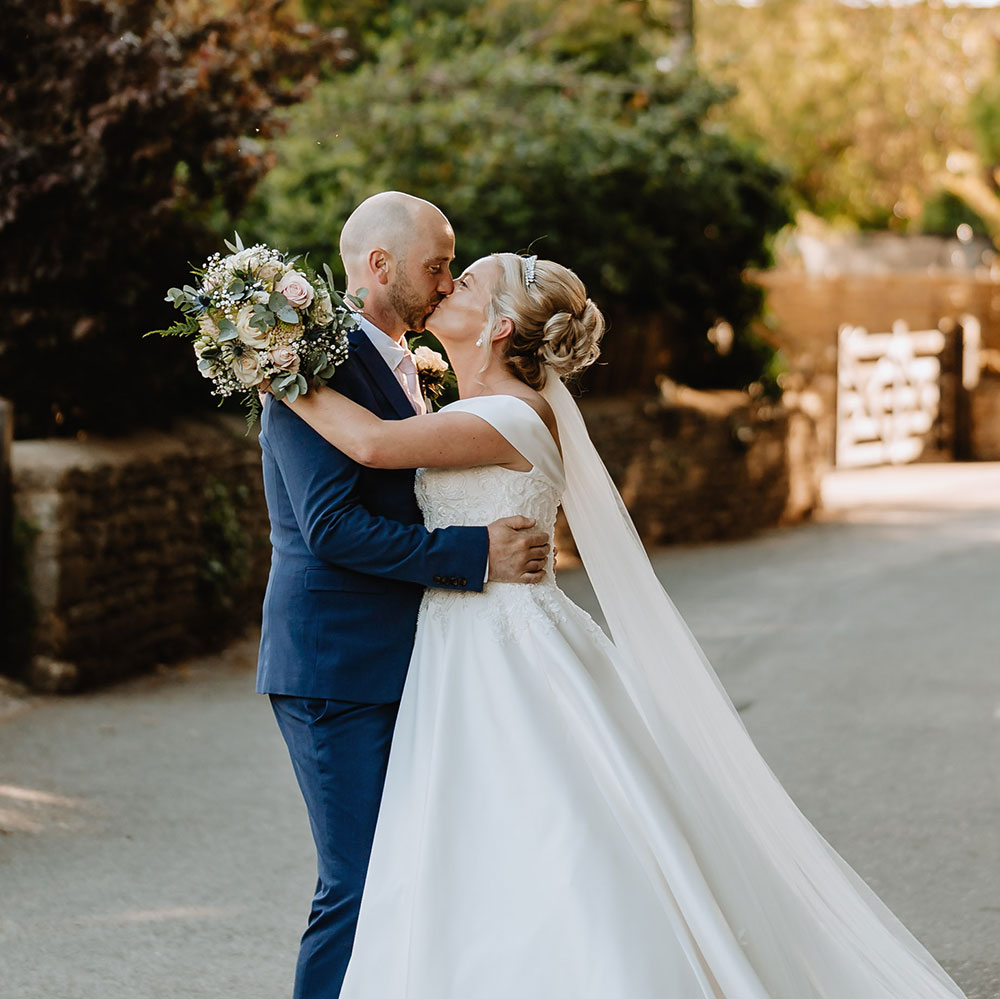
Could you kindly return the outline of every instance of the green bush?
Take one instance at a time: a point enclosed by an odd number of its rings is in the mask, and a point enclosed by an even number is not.
[[[660,370],[695,385],[742,386],[757,379],[770,360],[770,350],[751,336],[750,325],[761,309],[761,291],[743,279],[745,268],[769,263],[768,237],[789,220],[779,172],[709,121],[710,113],[730,95],[691,71],[661,72],[635,36],[618,37],[600,49],[603,68],[593,68],[593,51],[581,55],[539,24],[537,3],[481,8],[479,17],[408,19],[397,10],[394,30],[372,43],[371,59],[354,72],[320,86],[310,101],[293,111],[290,132],[272,146],[278,163],[259,190],[244,225],[256,237],[311,251],[334,264],[340,225],[359,201],[378,190],[397,188],[440,204],[456,228],[460,266],[491,251],[528,249],[573,266],[614,321],[601,369],[594,380],[608,391],[650,386]],[[722,356],[708,340],[705,331],[723,319],[736,331],[732,349]]]

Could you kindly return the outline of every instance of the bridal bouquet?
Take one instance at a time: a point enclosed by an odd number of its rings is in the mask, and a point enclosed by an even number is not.
[[[165,299],[182,312],[184,318],[165,330],[151,331],[166,336],[191,337],[200,373],[213,382],[213,394],[224,398],[240,392],[244,393],[251,423],[260,409],[257,387],[267,379],[274,397],[294,399],[308,392],[311,385],[324,385],[348,355],[347,333],[359,324],[335,290],[331,269],[325,264],[322,278],[304,261],[260,244],[246,248],[236,233],[236,246],[226,241],[229,255],[212,254],[201,269],[193,270],[198,285],[170,288]],[[346,296],[358,309],[364,304],[360,296]]]

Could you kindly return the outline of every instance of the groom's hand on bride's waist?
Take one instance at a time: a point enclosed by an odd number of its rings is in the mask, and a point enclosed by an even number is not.
[[[534,529],[535,521],[521,516],[515,516],[496,521],[488,526],[489,538],[489,581],[519,583],[534,583],[543,580],[549,549],[549,536]]]

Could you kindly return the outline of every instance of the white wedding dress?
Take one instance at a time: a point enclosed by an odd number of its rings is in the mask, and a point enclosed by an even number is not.
[[[942,969],[802,817],[760,758],[697,647],[635,549],[616,532],[631,528],[590,446],[574,403],[559,383],[545,389],[558,417],[566,465],[540,417],[525,402],[509,396],[478,397],[451,405],[493,424],[534,467],[526,473],[495,467],[419,471],[416,491],[428,528],[480,524],[521,513],[551,531],[564,491],[572,529],[616,638],[614,645],[590,617],[563,595],[552,577],[534,586],[489,583],[482,594],[428,589],[422,605],[413,657],[399,713],[357,933],[341,999],[812,999],[934,999],[963,995]],[[645,675],[637,660],[653,663]]]

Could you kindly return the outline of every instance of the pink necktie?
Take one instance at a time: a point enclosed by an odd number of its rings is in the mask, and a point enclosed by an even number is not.
[[[397,365],[397,370],[403,375],[405,391],[418,414],[422,415],[426,413],[426,405],[423,399],[419,384],[419,379],[415,362],[411,353],[407,351]]]

